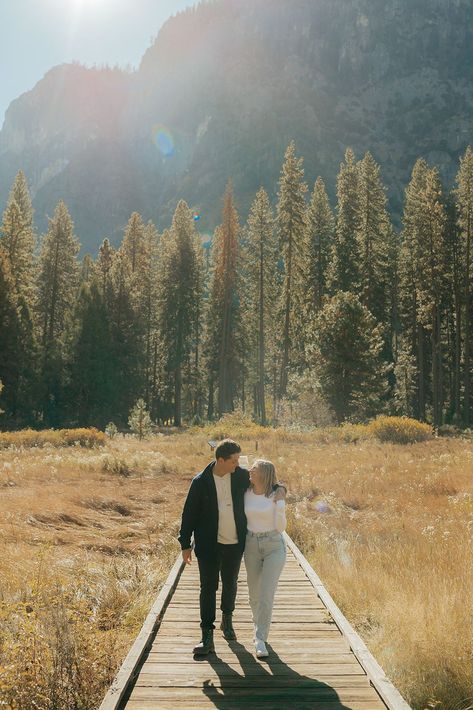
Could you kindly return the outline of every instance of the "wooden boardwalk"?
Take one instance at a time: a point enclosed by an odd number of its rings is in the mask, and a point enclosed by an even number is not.
[[[99,710],[199,710],[209,708],[257,710],[313,708],[319,710],[410,710],[408,705],[390,682],[326,591],[318,577],[290,538],[286,536],[288,556],[277,590],[269,643],[270,657],[259,660],[255,659],[245,570],[242,564],[234,623],[238,641],[226,642],[218,627],[220,614],[218,610],[215,633],[216,653],[199,660],[194,659],[191,648],[200,638],[198,599],[199,585],[197,561],[183,571],[181,561],[177,560],[137,639],[102,704]]]

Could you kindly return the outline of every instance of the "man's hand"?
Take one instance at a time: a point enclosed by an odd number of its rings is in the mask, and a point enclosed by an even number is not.
[[[285,487],[281,486],[279,486],[276,490],[274,494],[273,501],[276,502],[279,500],[285,500],[286,496],[286,491]]]
[[[192,549],[191,548],[182,550],[182,556],[183,560],[185,563],[190,565],[192,562]]]

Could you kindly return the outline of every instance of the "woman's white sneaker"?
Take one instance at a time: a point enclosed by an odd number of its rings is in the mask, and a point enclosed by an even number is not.
[[[262,658],[270,656],[265,643],[265,642],[260,639],[255,639],[255,643],[256,657],[258,658]]]

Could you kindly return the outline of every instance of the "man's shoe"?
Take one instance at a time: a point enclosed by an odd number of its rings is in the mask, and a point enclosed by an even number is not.
[[[213,629],[204,628],[202,631],[202,638],[201,642],[194,647],[193,651],[194,655],[202,656],[215,651],[213,636]]]
[[[269,653],[266,646],[265,642],[260,639],[256,638],[255,641],[255,645],[256,657],[259,658],[264,658],[269,656]]]
[[[232,614],[223,613],[220,628],[223,632],[224,638],[227,640],[232,640],[232,641],[236,640],[236,635],[232,623]]]

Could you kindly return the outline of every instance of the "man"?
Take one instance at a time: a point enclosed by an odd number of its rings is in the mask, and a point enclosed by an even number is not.
[[[194,547],[199,566],[200,582],[200,608],[202,639],[194,648],[194,655],[205,655],[214,650],[213,632],[216,615],[216,594],[221,574],[222,586],[221,604],[222,618],[220,627],[226,640],[236,640],[232,619],[236,597],[238,576],[246,539],[247,523],[244,508],[244,494],[249,485],[249,471],[238,466],[241,447],[231,439],[225,439],[219,443],[215,450],[215,460],[193,478],[184,506],[179,537],[184,561],[188,564],[192,562],[191,538],[194,534]]]

